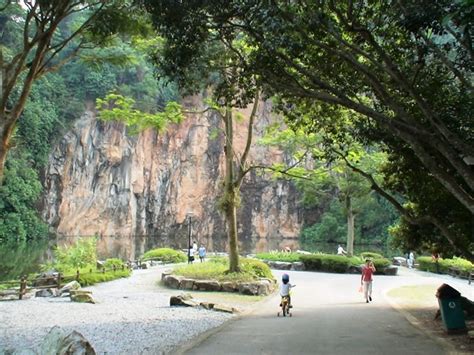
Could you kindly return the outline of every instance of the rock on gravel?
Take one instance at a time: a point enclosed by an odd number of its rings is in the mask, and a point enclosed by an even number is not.
[[[170,292],[156,285],[161,276],[161,268],[156,267],[151,269],[134,271],[132,277],[101,284],[87,289],[91,290],[98,304],[73,303],[67,298],[34,298],[29,300],[0,302],[0,354],[6,349],[38,348],[44,337],[54,325],[58,325],[65,331],[77,330],[90,342],[98,354],[153,354],[168,353],[197,335],[217,326],[234,316],[229,314],[198,308],[169,307]]]

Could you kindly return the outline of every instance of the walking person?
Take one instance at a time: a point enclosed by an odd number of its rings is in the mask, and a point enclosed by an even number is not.
[[[409,268],[414,268],[415,264],[415,260],[414,253],[411,251],[410,250],[409,257]]]
[[[373,275],[376,270],[374,265],[372,261],[370,259],[366,259],[366,264],[362,267],[361,284],[363,287],[364,296],[366,300],[366,303],[369,303],[369,301],[372,301],[372,289]]]
[[[203,262],[206,255],[206,249],[202,243],[198,251],[199,257],[201,262]]]
[[[188,264],[192,264],[194,260],[194,250],[192,246],[190,248],[189,246],[188,255]]]

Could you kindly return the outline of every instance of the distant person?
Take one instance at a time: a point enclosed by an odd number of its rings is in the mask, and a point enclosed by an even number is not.
[[[414,253],[411,251],[410,251],[408,259],[408,264],[409,268],[413,268],[415,264],[415,260]]]
[[[433,252],[432,255],[432,260],[435,264],[435,269],[437,274],[440,274],[439,263],[439,253],[437,252]]]
[[[199,257],[201,262],[203,262],[206,255],[206,249],[202,243],[198,251]]]
[[[372,290],[373,274],[376,270],[374,265],[372,261],[370,259],[366,259],[366,264],[362,267],[361,284],[363,287],[364,296],[366,300],[366,303],[369,303],[369,301],[372,301]]]
[[[194,255],[194,251],[193,247],[190,247],[188,251],[188,264],[192,264],[195,258]]]
[[[347,253],[341,245],[338,245],[337,251],[337,255],[347,255]]]

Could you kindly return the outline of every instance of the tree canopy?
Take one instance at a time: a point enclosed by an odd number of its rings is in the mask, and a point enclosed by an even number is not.
[[[321,103],[346,108],[361,115],[364,119],[358,120],[353,136],[363,142],[382,142],[394,161],[401,160],[410,161],[411,175],[407,165],[391,166],[398,174],[398,189],[415,204],[424,203],[423,194],[432,187],[450,201],[449,205],[468,217],[466,223],[459,224],[456,218],[438,213],[439,202],[431,203],[431,209],[418,208],[404,209],[412,226],[431,224],[456,251],[472,259],[472,235],[474,207],[474,124],[472,113],[474,107],[472,77],[472,21],[474,9],[470,0],[451,1],[445,0],[428,1],[390,0],[368,2],[360,0],[343,2],[331,1],[231,1],[207,0],[179,2],[170,1],[143,1],[159,31],[167,40],[164,60],[170,69],[182,74],[202,61],[204,51],[212,40],[219,37],[225,44],[228,37],[243,36],[247,42],[241,68],[256,75],[266,94],[278,96],[285,107],[300,106],[310,110]],[[306,125],[309,129],[337,118],[322,111]],[[238,55],[242,50],[227,42],[228,47]],[[407,188],[410,184],[427,186],[419,189]],[[423,178],[407,181],[416,175]]]

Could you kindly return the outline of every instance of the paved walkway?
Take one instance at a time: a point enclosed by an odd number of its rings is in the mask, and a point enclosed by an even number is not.
[[[334,274],[307,272],[290,272],[291,282],[297,285],[293,292],[292,301],[294,305],[293,317],[277,317],[279,296],[275,295],[263,302],[255,312],[225,325],[203,340],[181,349],[178,353],[195,354],[386,354],[449,354],[449,349],[414,326],[399,312],[392,307],[384,293],[390,289],[406,285],[440,285],[445,282],[456,288],[468,298],[472,298],[474,286],[469,286],[466,280],[457,280],[447,276],[437,275],[401,268],[399,276],[376,276],[374,283],[373,303],[366,304],[361,294],[357,292],[360,282],[360,275]],[[275,276],[280,280],[282,272],[274,271]],[[436,299],[433,294],[433,301],[436,306]]]

